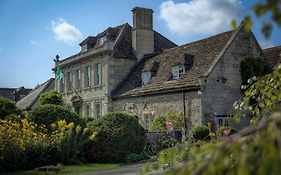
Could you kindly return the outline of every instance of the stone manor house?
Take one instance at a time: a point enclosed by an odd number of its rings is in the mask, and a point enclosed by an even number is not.
[[[227,125],[226,117],[233,106],[233,103],[241,98],[242,94],[240,89],[241,85],[240,62],[245,58],[259,58],[264,59],[264,53],[252,32],[246,32],[241,24],[238,28],[197,41],[178,46],[157,32],[153,30],[153,10],[135,6],[132,10],[133,16],[133,27],[126,23],[115,27],[110,27],[95,36],[90,36],[80,43],[81,51],[75,55],[57,61],[58,66],[63,70],[64,76],[62,80],[56,83],[55,87],[64,97],[67,104],[80,114],[91,117],[96,117],[111,112],[124,112],[138,116],[141,123],[147,125],[154,115],[166,114],[170,112],[182,112],[186,119],[186,123],[189,128],[195,125],[204,124],[210,120],[214,121],[219,125]]]

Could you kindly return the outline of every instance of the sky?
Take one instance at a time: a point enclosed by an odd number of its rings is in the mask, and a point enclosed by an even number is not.
[[[267,21],[271,21],[271,13],[260,19],[256,18],[251,9],[252,5],[256,2],[253,0],[165,0],[163,1],[157,0],[60,0],[0,0],[0,87],[20,87],[33,88],[37,85],[43,83],[54,76],[52,69],[54,66],[54,59],[57,54],[63,59],[78,53],[80,49],[79,43],[83,41],[87,36],[93,36],[101,32],[110,26],[113,27],[125,23],[132,25],[132,14],[131,9],[136,6],[154,9],[154,29],[178,45],[184,44],[226,31],[231,29],[230,21],[235,18],[239,23],[244,15],[251,15],[253,19],[254,23],[253,31],[258,41],[263,48],[281,45],[281,29],[276,26],[273,27],[273,31],[271,38],[267,39],[263,36],[260,29],[262,20]]]

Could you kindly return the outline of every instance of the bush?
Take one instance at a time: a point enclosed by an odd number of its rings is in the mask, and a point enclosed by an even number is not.
[[[237,132],[238,131],[233,128],[229,126],[223,126],[219,127],[219,128],[217,132],[217,135],[221,137],[226,136],[227,136],[237,133]]]
[[[45,104],[47,105],[42,105],[37,107],[32,110],[29,117],[30,121],[31,121],[38,124],[42,124],[46,126],[47,126],[48,129],[50,129],[50,124],[57,122],[59,120],[64,120],[69,123],[72,122],[79,125],[82,120],[79,116],[79,115],[64,107],[56,105],[50,104]]]
[[[169,112],[168,114],[163,116],[164,115],[156,116],[154,117],[150,125],[149,130],[152,131],[162,131],[169,130],[169,128],[167,128],[166,122],[169,121],[171,121],[173,124],[173,130],[181,130],[183,126],[183,114],[181,113],[173,113]]]
[[[83,150],[86,143],[89,139],[90,134],[88,129],[83,129],[78,125],[75,126],[74,123],[67,123],[63,120],[52,124],[53,132],[47,132],[47,129],[34,123],[30,122],[26,119],[22,119],[18,121],[12,120],[0,120],[0,172],[14,171],[22,169],[30,169],[45,165],[61,163],[70,163],[82,160],[83,158],[79,156],[85,150]]]
[[[63,105],[63,99],[62,95],[57,92],[58,91],[53,90],[52,91],[46,92],[40,95],[40,96],[39,100],[41,105],[50,104],[59,105]]]
[[[105,115],[90,123],[89,123],[88,127],[94,131],[94,133],[92,136],[92,140],[87,149],[88,151],[86,157],[88,161],[103,162],[126,162],[126,156],[132,153],[136,153],[137,154],[143,151],[144,147],[145,135],[145,131],[143,127],[139,124],[136,118],[126,114],[118,113],[111,113],[106,115]]]
[[[191,135],[195,141],[201,140],[205,140],[210,139],[209,134],[209,128],[206,126],[197,126],[193,128],[191,132]]]
[[[0,119],[3,119],[7,117],[12,114],[20,114],[21,112],[21,110],[16,107],[15,102],[6,98],[0,96]]]

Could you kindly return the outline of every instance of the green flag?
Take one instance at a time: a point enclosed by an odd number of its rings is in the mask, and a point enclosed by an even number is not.
[[[62,70],[61,70],[59,66],[57,66],[56,69],[55,77],[56,81],[59,81],[63,78],[64,74]]]

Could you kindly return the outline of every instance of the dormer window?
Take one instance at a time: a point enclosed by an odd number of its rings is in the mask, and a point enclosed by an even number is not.
[[[151,71],[145,71],[147,72],[142,72],[142,77],[141,75],[142,81],[142,86],[143,86],[149,83],[149,82],[151,78]]]
[[[100,39],[100,45],[102,45],[107,41],[107,37],[106,36],[102,36]]]
[[[172,67],[172,79],[174,79],[175,80],[180,78],[185,72],[185,65],[179,65]]]
[[[81,52],[86,52],[88,50],[88,46],[89,45],[85,44],[81,46]]]

